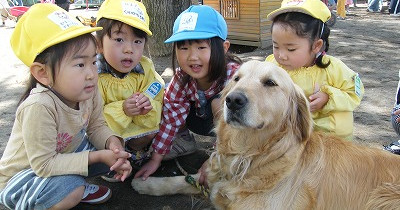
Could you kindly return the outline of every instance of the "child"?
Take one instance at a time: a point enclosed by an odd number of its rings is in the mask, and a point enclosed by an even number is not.
[[[400,136],[400,80],[399,80],[397,88],[397,90],[396,94],[394,107],[392,111],[391,118],[392,125],[397,135]],[[399,72],[399,79],[400,77],[400,70]]]
[[[135,0],[105,0],[97,13],[97,26],[103,27],[103,30],[96,32],[97,38],[99,45],[99,80],[98,84],[100,92],[104,102],[104,116],[110,128],[119,135],[123,137],[127,145],[127,149],[134,153],[132,159],[138,164],[150,155],[147,151],[152,140],[158,131],[161,119],[162,103],[164,91],[164,82],[160,75],[156,72],[153,64],[151,60],[143,55],[144,48],[148,35],[153,35],[149,28],[149,18],[143,4]],[[110,174],[108,178],[103,175],[103,179],[110,181],[115,181]]]
[[[400,136],[400,80],[399,80],[395,99],[395,103],[391,113],[391,120],[393,128],[397,135]],[[397,140],[385,146],[384,144],[384,149],[395,154],[396,154],[400,155],[400,140]],[[399,73],[399,78],[400,76],[400,71]]]
[[[111,196],[111,191],[106,187],[86,183],[84,178],[113,170],[117,171],[117,177],[124,180],[132,170],[128,159],[131,155],[124,151],[122,139],[114,136],[111,130],[107,127],[102,115],[102,103],[97,87],[96,48],[96,39],[90,33],[102,28],[90,28],[84,26],[64,10],[53,4],[35,4],[19,20],[11,37],[11,46],[18,58],[30,68],[30,79],[25,93],[20,101],[11,135],[0,162],[0,203],[11,209],[69,209],[81,202],[90,203],[101,203],[107,201]]]
[[[152,145],[153,151],[151,159],[135,174],[135,178],[141,177],[145,180],[150,175],[156,171],[162,160],[171,159],[180,155],[188,154],[195,151],[195,141],[189,130],[198,134],[211,136],[215,134],[211,131],[214,127],[213,120],[219,110],[219,94],[227,81],[235,72],[241,62],[237,57],[227,54],[228,49],[230,45],[226,40],[227,36],[227,26],[223,17],[215,10],[211,7],[204,5],[195,5],[182,12],[175,21],[173,28],[173,35],[164,42],[169,43],[173,42],[173,66],[175,73],[165,92],[161,126],[159,131]],[[180,68],[175,69],[175,56],[178,64]]]
[[[337,0],[336,11],[339,19],[340,19],[344,20],[346,17],[346,1],[348,0]]]
[[[349,10],[350,4],[353,4],[353,0],[346,0],[345,7],[346,13],[349,13]]]
[[[310,107],[314,121],[314,129],[333,133],[347,139],[352,139],[353,127],[353,111],[360,103],[364,90],[363,85],[358,75],[350,69],[340,60],[332,56],[326,55],[329,45],[328,39],[330,31],[325,23],[330,17],[330,12],[326,5],[319,0],[284,0],[281,7],[268,15],[267,19],[273,21],[271,30],[272,34],[273,48],[273,55],[268,56],[266,60],[277,64],[288,72],[294,82],[302,88],[305,94],[310,99]]]
[[[0,12],[2,23],[0,26],[0,27],[4,27],[5,26],[5,22],[9,16],[10,12],[10,6],[8,2],[8,0],[0,0]]]

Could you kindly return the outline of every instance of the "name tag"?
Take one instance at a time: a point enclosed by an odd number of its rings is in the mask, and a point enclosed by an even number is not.
[[[361,81],[358,73],[354,76],[355,88],[355,92],[358,97],[361,97]]]
[[[151,97],[154,99],[162,89],[162,87],[161,83],[157,82],[153,82],[147,89],[145,92],[146,93]]]

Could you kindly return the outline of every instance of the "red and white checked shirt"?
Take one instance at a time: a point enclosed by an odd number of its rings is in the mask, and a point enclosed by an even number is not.
[[[197,108],[200,108],[200,103],[197,91],[197,82],[191,77],[186,85],[182,86],[179,82],[187,74],[179,68],[178,68],[166,90],[164,95],[162,117],[160,129],[153,142],[152,146],[155,152],[164,155],[170,152],[173,139],[176,134],[185,123],[185,122],[190,110],[190,101],[194,101]],[[227,63],[227,78],[222,84],[215,81],[208,90],[204,91],[207,100],[208,99],[221,91],[225,86],[227,82],[240,66],[240,64],[233,62]]]

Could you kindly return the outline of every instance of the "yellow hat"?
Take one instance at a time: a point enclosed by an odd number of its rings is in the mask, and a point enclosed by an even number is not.
[[[101,27],[87,27],[83,25],[77,19],[61,8],[54,4],[42,3],[32,5],[29,9],[21,18],[17,23],[11,36],[10,43],[13,50],[16,55],[22,62],[28,66],[32,64],[38,54],[42,52],[46,49],[54,45],[78,36],[102,29]]]
[[[153,35],[149,28],[149,17],[146,11],[145,7],[142,3],[135,0],[105,0],[102,4],[98,11],[97,16],[97,22],[102,18],[106,18],[120,21],[133,27],[141,30],[145,32],[149,35]]]
[[[326,5],[320,0],[283,0],[279,9],[275,10],[268,14],[267,19],[268,20],[272,21],[275,17],[281,14],[289,12],[297,12],[304,13],[313,17],[320,20],[325,23],[326,21],[330,19],[331,15],[330,11]]]

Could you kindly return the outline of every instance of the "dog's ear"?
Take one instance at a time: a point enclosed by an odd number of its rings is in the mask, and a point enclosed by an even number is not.
[[[313,125],[313,121],[311,115],[309,107],[309,103],[307,99],[304,94],[302,89],[296,85],[293,86],[295,86],[293,94],[293,97],[291,101],[292,103],[292,110],[293,108],[291,119],[291,125],[293,126],[294,132],[301,140],[305,140],[309,138],[311,134]]]

